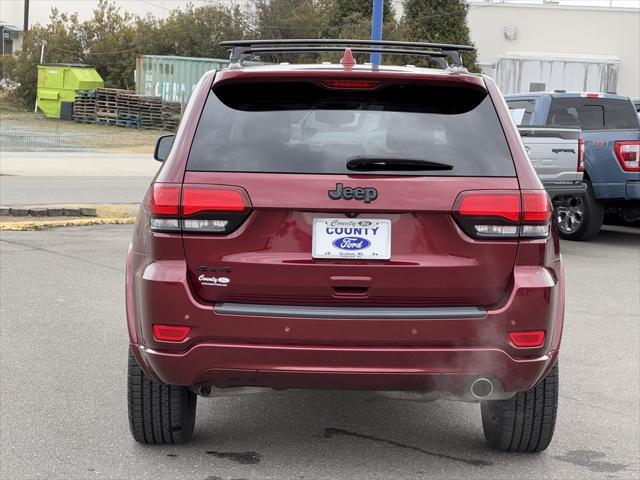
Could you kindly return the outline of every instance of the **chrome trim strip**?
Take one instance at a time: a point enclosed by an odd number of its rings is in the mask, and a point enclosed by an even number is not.
[[[326,319],[468,319],[483,318],[487,313],[485,308],[471,306],[455,307],[352,307],[279,305],[234,303],[223,302],[214,305],[214,312],[218,314],[250,316],[291,317]]]

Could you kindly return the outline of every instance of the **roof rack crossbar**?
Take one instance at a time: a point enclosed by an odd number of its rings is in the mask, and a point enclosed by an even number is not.
[[[242,40],[221,42],[221,45],[232,47],[230,57],[230,63],[239,64],[249,56],[261,53],[279,53],[343,51],[345,47],[362,45],[368,47],[352,47],[353,52],[373,52],[387,54],[428,56],[438,62],[443,68],[447,67],[446,59],[450,60],[452,65],[456,67],[462,67],[461,52],[475,50],[472,46],[450,44],[376,40],[336,39],[275,39],[273,40]],[[383,47],[410,47],[408,48],[381,48]],[[441,51],[426,50],[435,48]]]
[[[456,58],[449,52],[425,51],[405,49],[383,49],[360,47],[354,47],[350,49],[355,53],[380,53],[398,55],[407,55],[426,56],[431,58],[442,68],[447,68],[448,65],[446,59],[449,58],[454,65]],[[241,61],[252,55],[264,53],[294,53],[317,52],[343,52],[345,48],[339,47],[305,47],[261,47],[244,49],[242,53],[244,57]]]

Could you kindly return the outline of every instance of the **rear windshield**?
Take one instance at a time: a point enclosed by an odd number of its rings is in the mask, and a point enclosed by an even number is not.
[[[188,160],[188,170],[200,171],[343,174],[474,176],[515,176],[514,165],[493,104],[485,92],[468,88],[391,85],[376,91],[332,90],[310,83],[279,82],[275,83],[237,83],[218,86],[210,93],[198,126]],[[416,159],[445,164],[452,167],[447,170],[393,170],[357,172],[347,169],[347,162],[355,157]]]
[[[639,128],[638,117],[630,100],[603,98],[584,98],[556,98],[552,99],[547,121],[547,126],[569,127],[580,128],[584,130],[601,130],[634,129]]]

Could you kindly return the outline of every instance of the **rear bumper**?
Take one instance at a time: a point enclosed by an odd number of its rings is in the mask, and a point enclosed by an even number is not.
[[[140,365],[149,377],[159,382],[176,385],[251,386],[278,388],[303,388],[426,391],[449,392],[453,397],[466,398],[470,383],[480,376],[490,378],[496,386],[496,394],[511,395],[535,385],[553,365],[559,348],[564,314],[564,273],[560,259],[552,267],[515,266],[512,290],[504,303],[494,308],[455,318],[439,313],[430,318],[415,318],[413,309],[395,318],[367,318],[366,311],[349,318],[326,318],[324,310],[301,317],[299,309],[293,316],[270,316],[260,312],[231,312],[200,303],[191,293],[184,261],[161,261],[132,268],[131,252],[127,264],[127,314],[131,347]],[[152,335],[152,323],[191,325],[191,334],[182,344],[157,342]],[[508,330],[546,330],[545,344],[540,348],[516,349],[506,341]]]
[[[562,183],[544,183],[543,181],[543,186],[548,193],[552,200],[557,197],[568,196],[575,196],[584,194],[586,190],[586,184],[582,182]]]
[[[638,175],[638,180],[631,180],[623,182],[609,183],[592,183],[592,187],[594,192],[595,198],[599,200],[640,200],[640,172]]]
[[[230,386],[255,386],[275,388],[303,388],[396,391],[400,390],[445,392],[456,398],[469,398],[469,385],[478,377],[490,378],[495,386],[494,397],[507,397],[531,387],[544,376],[555,360],[558,352],[533,358],[517,359],[498,349],[416,348],[357,348],[199,343],[185,352],[175,353],[163,352],[142,346],[133,346],[137,356],[161,382],[170,384]]]

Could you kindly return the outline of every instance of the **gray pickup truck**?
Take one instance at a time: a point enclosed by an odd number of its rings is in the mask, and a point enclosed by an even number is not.
[[[551,198],[554,208],[555,220],[561,233],[569,233],[575,226],[579,213],[575,208],[586,189],[586,185],[583,181],[584,163],[584,143],[581,137],[581,129],[526,126],[520,126],[519,131],[530,160],[540,179]]]

